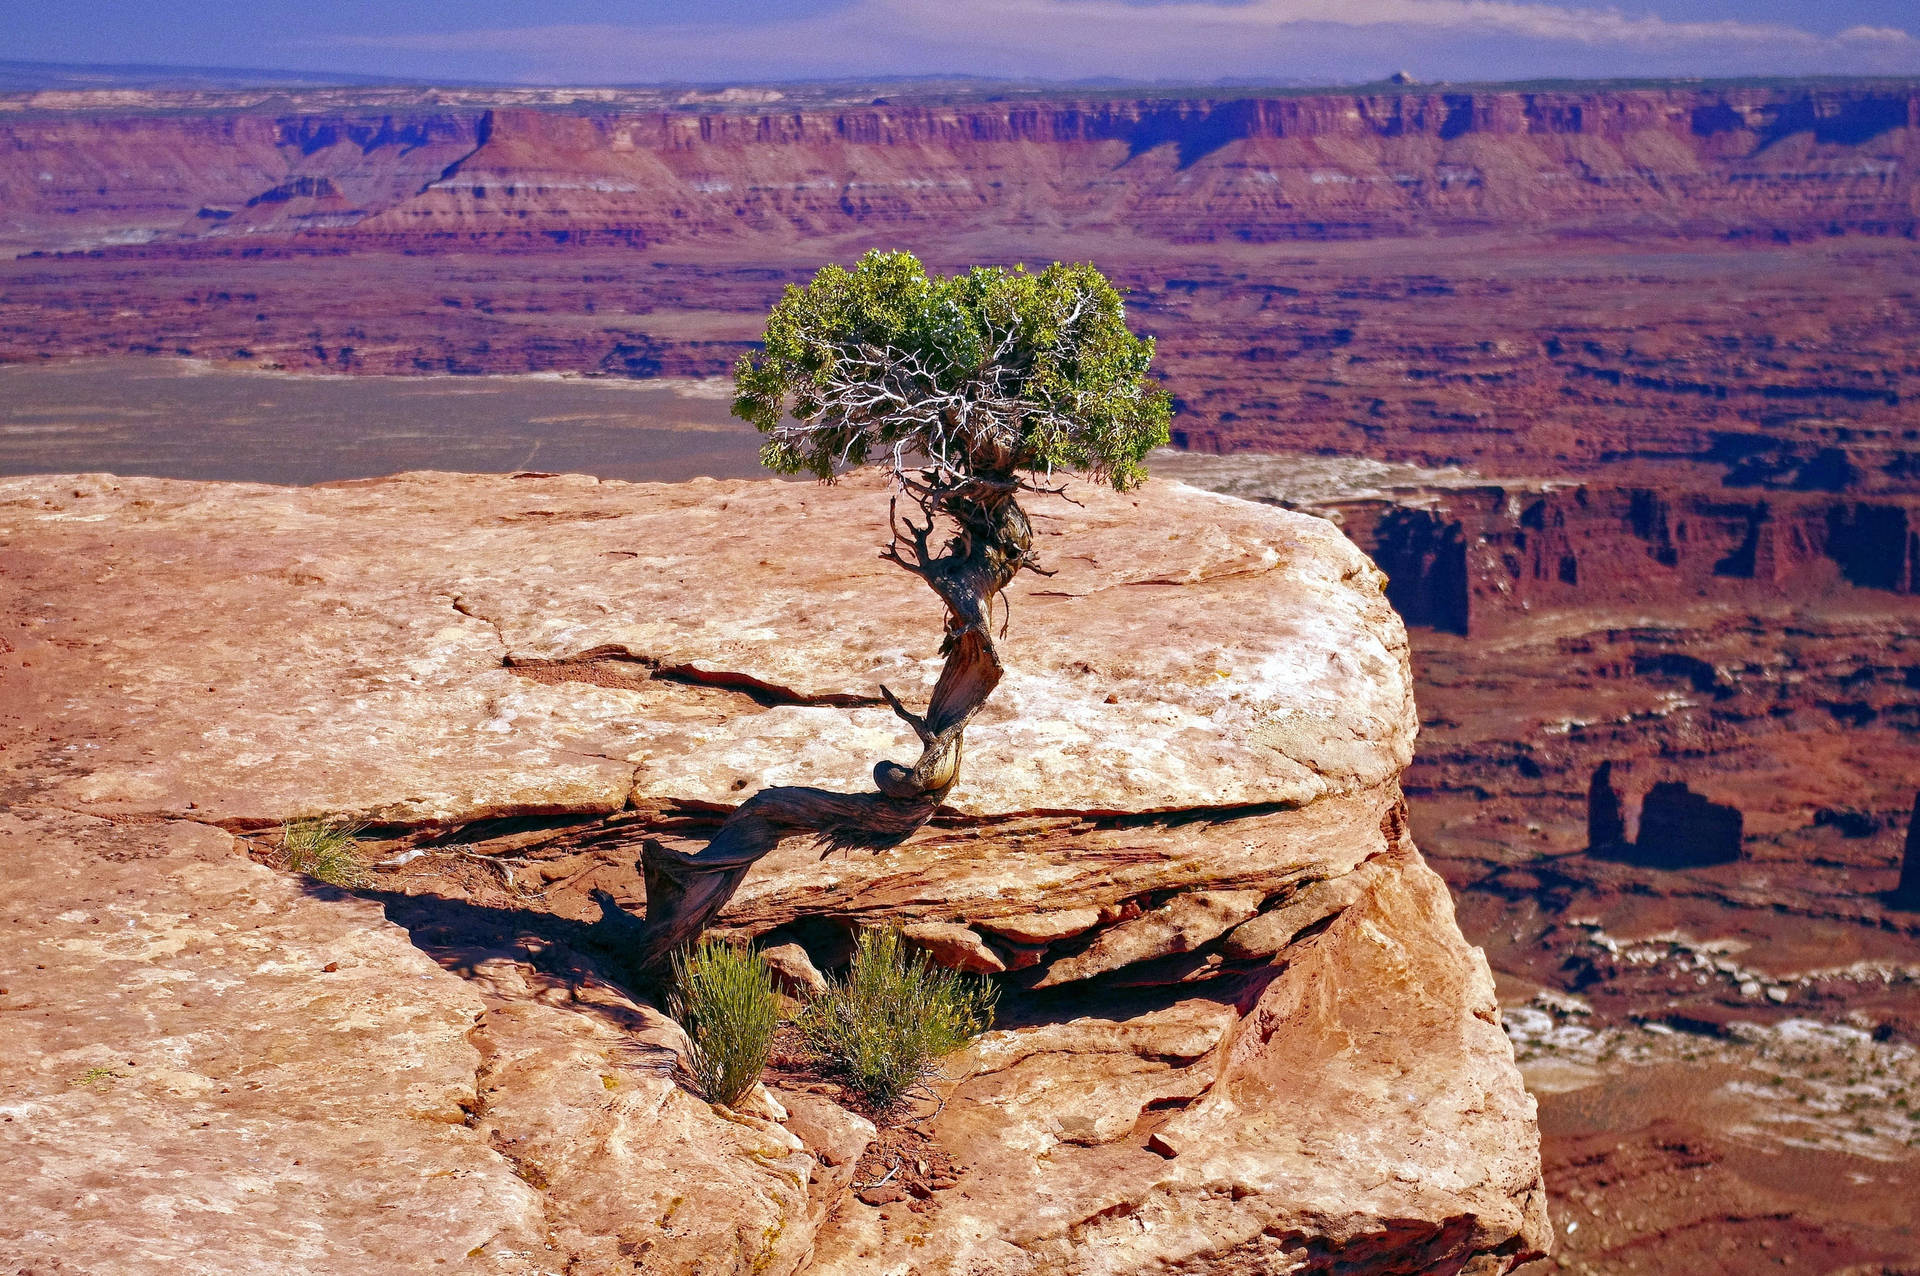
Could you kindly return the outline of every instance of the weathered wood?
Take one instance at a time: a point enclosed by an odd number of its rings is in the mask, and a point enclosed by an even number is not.
[[[882,686],[882,696],[922,742],[922,754],[912,767],[884,760],[874,767],[875,792],[847,794],[794,785],[760,790],[734,810],[707,845],[690,855],[648,842],[639,861],[648,899],[645,921],[633,918],[603,895],[604,923],[641,973],[661,972],[674,951],[698,939],[729,901],[752,866],[788,837],[812,836],[827,853],[860,849],[878,852],[904,841],[931,819],[959,777],[966,725],[997,687],[1003,673],[991,630],[992,605],[1018,571],[1031,563],[1031,527],[1017,500],[1020,484],[1001,475],[953,480],[931,474],[902,486],[921,508],[923,522],[893,519],[893,537],[883,556],[919,576],[941,597],[947,611],[943,667],[923,719]],[[938,554],[930,552],[930,536],[942,521],[957,529]]]

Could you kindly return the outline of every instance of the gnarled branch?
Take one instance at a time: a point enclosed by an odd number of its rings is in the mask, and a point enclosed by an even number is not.
[[[992,601],[1030,561],[1032,531],[1017,498],[1023,485],[1009,475],[959,473],[936,464],[914,477],[898,471],[902,491],[920,507],[921,521],[889,511],[892,541],[883,555],[923,579],[946,604],[944,663],[924,717],[913,713],[884,685],[881,694],[922,743],[922,755],[912,767],[885,760],[874,766],[875,791],[848,795],[810,787],[782,786],[760,790],[732,812],[706,847],[687,855],[648,843],[640,863],[648,899],[645,921],[633,918],[604,896],[605,924],[637,948],[633,960],[640,972],[655,973],[664,969],[672,952],[698,939],[729,901],[752,866],[788,837],[812,836],[826,853],[861,848],[878,851],[900,844],[931,819],[959,776],[966,726],[998,685],[1003,672],[988,620]],[[932,548],[933,529],[943,520],[955,526],[954,535],[937,554]]]

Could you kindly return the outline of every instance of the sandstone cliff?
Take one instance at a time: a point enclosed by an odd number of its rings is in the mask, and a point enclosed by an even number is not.
[[[756,867],[722,924],[768,943],[799,942],[824,963],[849,924],[894,921],[1004,981],[1002,1024],[947,1066],[939,1113],[884,1136],[793,1071],[740,1113],[708,1108],[674,1082],[678,1029],[603,973],[592,948],[593,888],[641,903],[631,863],[644,838],[698,837],[743,790],[774,780],[856,787],[873,759],[905,744],[873,690],[882,677],[912,700],[935,670],[936,608],[877,558],[885,500],[872,483],[625,485],[568,477],[410,476],[303,490],[79,477],[0,480],[0,765],[10,942],[0,959],[0,1144],[17,1177],[0,1253],[71,1271],[411,1270],[852,1273],[1500,1271],[1540,1250],[1546,1234],[1536,1134],[1481,955],[1460,938],[1447,894],[1408,839],[1399,788],[1415,729],[1405,639],[1374,567],[1327,522],[1168,484],[1036,510],[1037,543],[1058,575],[1013,590],[1007,680],[978,725],[953,811],[894,852],[828,859],[789,847]],[[368,819],[398,864],[355,893],[316,886],[270,867],[273,825],[320,813]],[[871,1168],[889,1158],[949,1167],[888,1193]]]
[[[0,117],[0,235],[24,247],[83,247],[274,232],[651,243],[743,237],[756,242],[878,228],[1088,233],[1105,229],[1175,243],[1367,236],[1425,230],[1575,227],[1689,233],[1911,232],[1920,213],[1914,174],[1920,98],[1909,83],[1832,87],[1429,91],[1284,97],[871,104],[839,109],[656,110],[607,102],[546,109],[381,103],[356,110],[342,102],[304,112],[174,105],[159,95],[136,111],[112,98],[67,97],[57,112],[23,101]]]

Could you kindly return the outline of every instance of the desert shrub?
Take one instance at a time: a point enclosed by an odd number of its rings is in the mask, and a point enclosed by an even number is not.
[[[712,940],[704,940],[691,949],[675,954],[672,960],[673,991],[670,996],[670,1011],[687,1032],[693,1047],[688,1062],[700,1095],[709,1101],[732,1106],[757,1082],[767,1061],[778,1020],[778,1002],[769,967],[757,953]]]
[[[320,819],[310,819],[291,822],[282,830],[281,853],[288,868],[328,884],[344,887],[357,886],[365,880],[366,872],[357,855],[356,835],[361,826]]]
[[[936,1060],[962,1046],[992,1023],[995,992],[989,981],[936,967],[924,951],[910,951],[897,930],[868,928],[859,935],[853,959],[843,979],[831,980],[827,991],[811,1003],[799,1026],[810,1046],[844,1076],[850,1088],[879,1111],[892,1106],[913,1086],[933,1074]]]

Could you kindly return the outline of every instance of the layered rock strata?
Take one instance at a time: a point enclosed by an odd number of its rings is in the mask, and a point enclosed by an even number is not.
[[[814,236],[857,228],[970,228],[981,220],[1027,229],[1128,230],[1164,241],[1277,240],[1604,223],[1692,233],[1855,230],[1911,232],[1917,219],[1912,164],[1920,101],[1910,82],[1792,87],[1469,91],[1130,100],[890,101],[833,109],[752,106],[706,111],[643,109],[617,101],[538,110],[511,101],[448,108],[432,100],[245,111],[162,94],[129,110],[123,99],[66,95],[59,110],[26,98],[1,102],[0,186],[10,215],[1,242],[64,248],[275,233],[651,244],[705,238]]]
[[[1131,497],[1088,489],[1034,512],[1041,557],[1058,572],[1011,590],[1006,682],[977,725],[966,780],[936,825],[885,855],[827,858],[793,844],[758,865],[720,922],[781,952],[790,990],[803,993],[859,923],[896,923],[937,957],[1002,981],[1002,1023],[944,1068],[937,1111],[879,1133],[824,1079],[785,1067],[735,1112],[697,1102],[675,1076],[684,1037],[594,950],[595,890],[644,904],[631,861],[646,838],[697,838],[750,787],[783,781],[855,788],[875,758],[907,747],[874,689],[882,677],[911,701],[937,669],[937,622],[908,578],[877,561],[886,501],[875,483],[626,485],[579,478],[414,475],[304,490],[82,477],[1,480],[0,782],[11,810],[7,953],[3,1140],[37,1173],[0,1224],[0,1247],[35,1261],[98,1253],[102,1271],[246,1270],[267,1243],[316,1271],[396,1270],[870,1272],[1504,1270],[1545,1243],[1536,1136],[1481,956],[1460,939],[1447,894],[1408,839],[1399,788],[1414,734],[1405,640],[1373,566],[1328,523],[1160,482]],[[392,864],[346,893],[274,871],[274,827],[306,815],[371,821]]]

